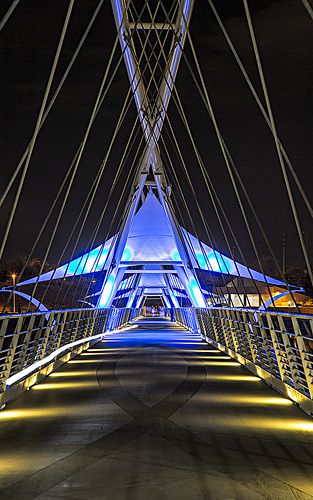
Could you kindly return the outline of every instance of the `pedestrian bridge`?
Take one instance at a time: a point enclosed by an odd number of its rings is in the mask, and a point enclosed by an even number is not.
[[[128,323],[127,328],[113,331],[51,373],[41,383],[37,383],[0,413],[1,450],[0,455],[2,499],[13,498],[69,498],[85,499],[88,494],[94,499],[112,498],[116,499],[143,498],[163,499],[216,498],[252,499],[265,498],[286,499],[291,498],[308,499],[313,497],[312,471],[313,422],[311,418],[294,405],[291,400],[276,392],[232,357],[204,341],[201,335],[165,318],[139,318]]]
[[[304,229],[313,216],[313,207],[295,167],[298,162],[305,171],[302,155],[291,160],[304,143],[295,144],[296,134],[292,133],[292,155],[284,147],[283,126],[277,118],[263,65],[263,52],[258,33],[268,33],[263,21],[254,28],[255,5],[261,3],[244,1],[241,15],[246,22],[244,51],[252,49],[256,64],[251,77],[222,18],[228,19],[228,3],[221,18],[212,0],[205,10],[194,0],[138,2],[111,0],[114,36],[103,52],[95,40],[103,40],[103,31],[94,33],[88,47],[83,47],[97,15],[110,2],[76,2],[68,0],[63,24],[55,28],[60,38],[40,43],[36,34],[52,32],[48,4],[40,15],[34,2],[20,2],[32,15],[14,26],[20,35],[3,39],[11,55],[31,33],[35,41],[30,52],[11,58],[32,68],[40,51],[51,45],[51,64],[45,87],[34,71],[30,82],[16,82],[16,65],[10,90],[21,87],[29,99],[13,115],[32,124],[29,136],[19,137],[12,120],[5,128],[11,137],[3,180],[6,184],[0,196],[3,213],[0,260],[3,281],[0,290],[0,500],[61,499],[163,500],[212,499],[216,500],[313,499],[313,322],[312,307],[313,271]],[[221,54],[223,66],[227,46],[248,92],[246,109],[240,96],[240,112],[230,112],[229,127],[221,110],[228,109],[227,100],[215,98],[214,68],[204,50],[202,34],[189,29],[194,5],[201,19],[214,21],[222,36],[220,48],[210,45],[211,56]],[[275,253],[276,236],[283,228],[276,212],[282,213],[295,228],[289,247],[299,248],[305,267],[305,280],[290,280],[286,271],[286,236],[283,240],[282,267]],[[79,94],[72,93],[71,69],[85,61],[76,74],[85,75],[99,63],[101,75],[89,77],[95,82],[89,114],[84,77],[78,79]],[[251,130],[253,141],[264,130],[268,153],[259,164],[253,160],[261,152],[263,141],[249,144],[247,117],[259,111],[262,123]],[[12,21],[19,2],[14,0],[0,22],[0,32]],[[6,260],[11,252],[25,248],[28,254],[11,269]],[[143,317],[141,308],[152,305],[165,311],[163,317]],[[176,79],[181,60],[185,68],[181,82],[191,81],[195,96]],[[73,132],[67,121],[76,95],[78,115],[71,117]],[[106,10],[97,24],[105,31],[110,29]],[[121,88],[120,64],[125,61],[125,96]],[[258,180],[276,187],[274,197],[259,184]],[[88,21],[80,37],[76,30],[77,20]],[[241,142],[231,141],[231,131],[238,127]],[[86,20],[80,8],[90,4],[91,17]],[[268,271],[262,257],[268,256],[275,268]],[[48,126],[52,126],[50,147],[44,135]],[[118,98],[107,97],[117,82]],[[223,90],[228,89],[232,76],[223,80]],[[285,69],[277,58],[278,72],[283,76]],[[312,8],[302,1],[312,18]],[[287,119],[297,127],[293,114]],[[261,85],[252,83],[257,75]]]

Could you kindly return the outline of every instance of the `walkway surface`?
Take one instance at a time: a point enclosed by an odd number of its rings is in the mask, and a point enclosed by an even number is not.
[[[225,355],[209,347],[200,337],[172,325],[164,320],[146,320],[133,325],[134,329],[112,335],[65,365],[0,413],[0,499],[35,499],[46,500],[59,499],[166,500],[215,499],[220,500],[271,499],[280,500],[313,498],[313,421],[290,402],[271,390],[261,381]]]

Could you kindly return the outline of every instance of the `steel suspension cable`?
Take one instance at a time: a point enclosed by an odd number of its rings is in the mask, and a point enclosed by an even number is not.
[[[188,218],[192,227],[192,229],[197,239],[203,255],[205,261],[207,265],[211,267],[211,271],[213,271],[212,267],[208,259],[199,236],[195,225],[185,196],[182,189],[175,169],[173,160],[172,160],[164,139],[161,134],[160,138],[171,168],[171,174],[178,190],[180,198],[187,213]],[[190,247],[193,251],[194,257],[197,260],[196,254],[189,236],[189,233],[187,232],[188,239]],[[182,221],[184,220],[178,202],[176,202],[177,209],[179,214]],[[169,137],[172,145],[175,149],[175,146],[170,136]],[[215,301],[215,297],[212,295],[213,302]],[[180,158],[176,150],[176,152],[178,159]],[[176,198],[175,193],[173,198]],[[217,291],[218,295],[221,292]],[[224,294],[223,295],[223,299],[225,299]]]
[[[204,216],[196,195],[195,189],[194,187],[186,165],[181,152],[177,139],[175,135],[174,130],[170,122],[169,117],[167,117],[168,122],[170,131],[173,138],[176,149],[178,153],[178,157],[181,163],[190,188],[193,194],[194,199],[199,213],[201,218],[202,223],[205,229],[208,240],[215,256],[216,261],[220,272],[223,277],[223,272],[221,263],[217,255],[216,250],[217,246],[211,230],[210,229]],[[220,254],[228,275],[231,276],[227,265],[224,260],[224,255]],[[241,277],[237,267],[236,261],[233,259],[236,268],[238,273],[238,277]],[[204,255],[206,260],[211,268],[212,268],[205,253]],[[229,251],[232,253],[229,244]],[[201,165],[199,170],[202,170]],[[256,288],[257,292],[258,290],[257,286]],[[240,296],[239,292],[238,294],[239,298]],[[253,279],[252,274],[251,277]]]
[[[228,148],[222,136],[223,144],[228,157],[235,174],[238,179],[241,188],[248,203],[252,213],[260,230],[262,235],[274,261],[278,271],[282,280],[285,281],[285,277],[282,272],[276,257],[275,253],[274,253],[266,234],[250,198],[236,166]],[[184,57],[193,80],[200,95],[200,96],[204,103],[209,115],[211,114],[209,109],[203,93],[195,76],[192,69],[187,57],[184,52]],[[239,250],[239,244],[233,232],[230,224],[224,210],[223,211],[223,216],[230,230],[231,230],[232,236]],[[293,300],[297,308],[298,306],[296,300],[292,293],[292,291],[286,282],[286,286]],[[211,189],[215,192],[215,196],[218,200],[218,197],[211,180],[210,181],[211,185]],[[220,225],[222,229],[225,240],[227,242],[227,237],[225,232],[220,221]],[[207,172],[205,168],[202,159],[201,162],[204,169],[205,175],[207,175]],[[240,250],[241,257],[245,260],[242,251]],[[229,250],[230,254],[232,254],[231,250],[228,243],[227,243]],[[234,261],[237,269],[237,264],[235,260]],[[175,102],[175,95],[174,100]]]
[[[40,269],[37,279],[33,288],[31,298],[34,296],[43,270],[49,253],[57,231],[69,196],[71,189],[73,185],[83,152],[85,147],[93,124],[96,116],[99,110],[99,104],[103,102],[102,96],[103,94],[104,88],[115,52],[118,42],[118,38],[121,25],[115,39],[114,45],[107,64],[93,108],[82,142],[82,144],[79,150],[70,179],[56,222],[43,260]]]
[[[139,81],[137,83],[136,87],[137,89],[140,82],[141,77],[142,79],[142,74],[141,73]],[[137,30],[137,25],[139,24],[137,20],[135,26],[136,32]],[[138,63],[139,66],[141,59],[143,55],[143,53]],[[157,7],[155,13],[154,17],[155,17],[157,9]],[[151,83],[151,78],[150,80],[149,87]],[[131,82],[131,87],[133,83],[134,82]],[[136,90],[135,88],[133,92],[137,91]],[[154,53],[155,45],[154,47],[153,51]],[[146,94],[147,92],[148,88],[147,90],[146,88]],[[149,60],[148,63],[145,65],[149,64]],[[148,34],[148,36],[147,39],[149,36]],[[140,15],[141,17],[141,14]]]
[[[260,79],[270,121],[273,133],[275,145],[285,185],[287,192],[293,215],[299,238],[312,286],[313,286],[313,275],[311,266],[303,235],[301,226],[295,202],[285,165],[284,160],[282,156],[277,133],[276,126],[268,91],[257,43],[253,25],[247,0],[243,0],[244,7],[248,24],[250,35],[257,64]]]
[[[165,71],[167,68],[170,72],[170,70],[166,56],[164,52],[164,45],[160,39],[158,32],[156,32],[157,38],[159,42],[162,54],[163,54],[164,60],[166,64],[165,70],[163,72],[163,77],[165,81],[165,83],[168,88],[170,92],[172,92],[171,87],[168,82],[165,76]],[[168,22],[170,26],[172,26],[172,22],[169,18],[169,14],[168,13],[164,8],[163,2],[161,2],[161,5],[165,14],[166,18],[166,22]],[[158,132],[161,137],[161,130],[159,128]],[[140,38],[141,45],[144,51],[143,45],[141,40]],[[207,260],[207,258],[205,254],[203,259]],[[194,250],[192,246],[191,244],[191,248],[194,253]],[[172,80],[174,80],[173,79],[172,75],[170,75]],[[177,222],[177,224],[181,231],[181,229]],[[167,202],[171,204],[170,200]],[[164,112],[164,107],[162,103],[163,109]],[[162,69],[160,66],[161,71],[162,73]],[[201,248],[201,244],[199,243],[199,244]],[[156,87],[157,89],[157,84]],[[203,248],[202,251],[203,253]]]
[[[285,281],[285,277],[281,271],[279,264],[267,237],[263,227],[257,215],[253,205],[242,180],[236,167],[231,155],[223,138],[222,139],[224,144],[225,150],[228,155],[231,164],[237,178],[254,217],[265,241],[269,249],[274,261],[282,280]],[[286,152],[281,144],[282,153],[290,170],[293,175],[302,196],[309,210],[311,209],[310,205],[295,172],[294,171]],[[255,90],[245,71],[245,70],[239,58],[239,63],[241,63],[241,68],[244,75],[245,76],[253,94],[263,113],[265,119],[270,127],[270,123],[263,106],[257,95]],[[186,62],[191,75],[196,86],[210,116],[210,113],[206,101],[188,60],[185,53],[183,53]],[[219,204],[222,210],[224,218],[234,238],[234,234],[226,216],[224,209],[219,202]],[[236,53],[236,61],[239,57],[234,48],[231,41],[226,32],[225,35],[229,44],[231,49]],[[298,307],[296,300],[287,282],[286,286],[297,308]],[[220,18],[217,19],[221,22],[221,27],[223,30],[223,25],[220,20]],[[236,242],[237,245],[239,249],[238,241]],[[216,17],[218,15],[215,9]],[[213,184],[211,187],[214,190]],[[218,202],[218,197],[215,191]],[[239,253],[243,256],[242,252]]]
[[[208,267],[210,267],[212,272],[214,272],[211,264],[204,249],[191,215],[186,199],[182,189],[177,175],[175,171],[174,163],[171,159],[169,152],[164,139],[161,137],[163,146],[171,165],[172,169],[172,175],[173,175],[186,211],[187,211],[188,217],[192,225],[193,230],[196,236],[203,255],[205,261]],[[212,249],[214,254],[224,282],[224,286],[226,286],[225,278],[224,277],[219,260],[216,256],[216,253],[213,247],[217,247],[216,242],[210,229],[206,224],[204,228],[206,233],[207,238],[211,243]],[[177,148],[176,143],[178,146],[177,139],[175,143],[172,139],[170,134],[165,127],[171,144],[175,151],[178,159],[181,163],[181,157],[180,148]],[[227,266],[222,255],[221,256],[226,269],[229,276],[231,276]],[[237,291],[238,296],[241,301],[241,298],[235,285],[234,287]],[[240,278],[239,273],[237,269],[238,274],[238,278]],[[201,213],[200,215],[202,220]],[[224,300],[225,298],[223,293]]]
[[[198,210],[202,219],[203,223],[204,224],[209,241],[212,241],[212,236],[210,231],[204,218],[198,203]],[[205,252],[202,245],[198,237],[200,247],[203,254],[204,259],[209,267],[212,267]],[[216,256],[214,247],[217,244],[211,244],[213,248],[213,252],[215,255],[216,261],[221,272],[222,277],[225,283],[225,279],[221,268],[221,264]],[[166,59],[160,38],[157,32],[157,36],[160,42],[160,46],[163,53],[165,61],[167,62]],[[185,175],[189,177],[186,165],[184,165]],[[221,255],[223,261],[229,275],[230,275],[228,268],[224,261],[224,257]],[[180,154],[179,159],[184,164],[183,156]],[[163,10],[166,16],[168,15],[162,3]],[[180,151],[177,141],[176,140],[176,145],[178,150]],[[171,88],[166,80],[166,85]],[[191,188],[193,189],[192,185],[189,178],[189,182],[191,184]],[[191,246],[192,250],[194,254],[194,251],[192,245]],[[235,261],[235,265],[237,269],[237,265]],[[195,196],[195,198],[197,204],[197,199]],[[239,272],[238,273],[238,277],[240,277]],[[241,299],[240,295],[237,296]],[[175,85],[173,88],[175,89]],[[165,71],[164,74],[165,77]],[[168,22],[168,17],[167,20]],[[175,102],[175,97],[174,100]],[[174,131],[173,134],[174,136]],[[236,289],[236,284],[235,287]],[[197,235],[197,231],[196,232]]]
[[[203,178],[206,179],[208,178],[208,173],[204,165],[204,163],[197,148],[190,128],[179,97],[176,89],[174,101],[177,99],[183,121],[193,146]],[[256,282],[248,265],[247,264],[246,260],[241,252],[240,252],[244,262],[249,274],[260,297],[261,301],[263,300],[257,286]],[[231,248],[229,244],[228,239],[226,239],[227,246],[239,276],[240,276],[238,269],[237,264],[232,254]],[[268,288],[269,293],[271,296],[271,292],[267,282],[267,278],[265,274],[262,269],[261,265],[260,268]],[[206,186],[209,191],[209,183],[205,182]],[[224,239],[227,233],[223,230]],[[238,241],[236,237],[235,242],[238,247]],[[257,254],[256,254],[258,259],[258,252]],[[227,265],[224,266],[227,268]],[[245,289],[243,282],[242,283]]]
[[[148,147],[152,138],[154,138],[154,142],[155,140],[155,132],[153,128],[149,131],[149,137],[146,146],[146,151]],[[153,80],[154,76],[153,72],[149,83],[149,87],[145,89],[145,96],[147,96],[147,92]],[[127,206],[129,205],[130,201],[129,199],[128,205],[127,203],[124,213],[123,218],[124,222],[126,219],[126,214],[128,213],[128,209]],[[155,47],[154,45],[151,56],[148,59],[148,65],[150,60],[155,51]],[[142,160],[141,161],[138,166],[137,173],[137,175],[135,175],[135,180],[137,177]],[[145,122],[145,126],[147,129],[148,125],[147,122]],[[158,54],[157,60],[158,60],[160,56]],[[157,7],[155,12],[157,12],[158,5]],[[162,30],[164,29],[164,25],[163,24]],[[167,32],[166,37],[169,36]],[[110,273],[108,269],[107,274]],[[156,63],[155,70],[157,66],[157,64]],[[146,134],[146,130],[144,133]],[[154,20],[151,21],[154,22]],[[121,231],[121,230],[122,229],[118,230]],[[154,19],[155,15],[153,18]],[[143,55],[144,51],[142,54]]]
[[[194,150],[198,159],[198,163],[199,161],[202,166],[204,169],[203,161],[199,157],[199,153],[196,147],[193,139],[191,134],[190,127],[189,129],[189,136],[191,136],[191,139],[193,144]],[[184,117],[183,118],[181,108],[180,110],[178,105],[177,108],[182,118],[182,120],[185,124],[186,127],[186,117]],[[237,264],[235,260],[233,258],[238,273],[238,277],[240,278],[240,274],[238,271]],[[213,241],[212,240],[212,236],[207,233],[209,240]],[[230,247],[229,243],[227,242],[230,254],[232,253]],[[165,14],[167,14],[164,8],[163,4],[162,4]],[[254,283],[257,291],[258,291],[258,289],[256,285],[256,283]],[[252,279],[253,279],[250,270],[249,271]],[[173,96],[174,100],[175,103],[175,96]],[[162,50],[162,46],[160,42],[160,44]],[[177,92],[176,88],[175,90],[174,88],[175,92]],[[226,235],[224,231],[224,233],[225,237]],[[218,259],[217,258],[217,262],[219,262]],[[248,266],[245,267],[249,269]],[[227,241],[227,237],[226,236],[226,241]],[[220,267],[220,263],[219,263],[219,267]],[[228,273],[229,275],[229,270]]]
[[[4,27],[18,5],[20,1],[21,0],[14,0],[9,8],[0,22],[0,33]]]
[[[90,198],[87,209],[85,212],[82,222],[80,224],[80,228],[73,247],[65,269],[64,274],[59,290],[60,291],[63,284],[65,280],[68,269],[75,253],[83,230],[85,226],[86,222],[92,206],[101,181],[103,177],[103,175],[112,147],[118,132],[123,122],[126,117],[126,112],[123,117],[119,122],[116,128],[117,130],[114,134],[114,138],[111,146],[107,152],[100,169],[89,192]],[[58,267],[63,257],[71,239],[74,233],[73,229],[62,252],[58,260],[55,271]],[[133,128],[130,135],[129,141],[130,141],[132,137],[137,124],[137,118],[134,123]],[[42,300],[43,301],[49,288],[50,283],[54,276],[53,274],[50,281],[45,290]],[[75,272],[74,270],[74,275],[75,275],[81,263],[83,255],[78,263]],[[114,179],[114,184],[119,179],[119,175],[117,173]],[[84,210],[82,209],[77,220],[79,220]],[[111,196],[108,196],[107,201],[109,202]],[[57,300],[59,296],[58,292],[56,299]],[[126,146],[125,151],[126,151],[129,143]],[[87,203],[85,203],[84,208],[86,207]]]
[[[207,0],[217,21],[225,39],[244,78],[264,118],[266,123],[270,129],[271,133],[273,133],[270,120],[268,115],[248,74],[242,62],[226,29],[224,24],[221,19],[212,1],[213,0]],[[283,145],[279,139],[279,142],[282,154],[298,188],[301,196],[312,218],[313,218],[313,209],[311,204],[307,197],[295,170],[287,153]]]
[[[103,249],[108,238],[111,233],[116,217],[118,213],[130,178],[134,170],[134,160],[129,170],[129,171],[120,196],[104,238],[104,243],[100,247],[98,255],[91,269],[91,277],[85,288],[82,291],[82,296],[86,298],[88,296],[94,274],[98,272],[97,268],[101,255]],[[122,162],[121,160],[120,162],[117,174],[112,185],[108,196],[97,223],[92,234],[92,238],[89,240],[88,245],[89,248],[93,246],[96,238],[97,238],[105,213],[109,204],[118,180],[125,165],[126,160],[131,150],[131,148]],[[73,301],[75,305],[75,301],[83,275],[81,273],[75,289]],[[115,243],[115,236],[111,243],[110,252]],[[143,136],[137,149],[139,151],[143,142]],[[66,292],[63,298],[64,302],[68,293]],[[106,263],[106,262],[102,265],[102,270]],[[140,130],[140,125],[138,131]]]
[[[128,185],[128,183],[134,171],[134,177],[135,179],[138,172],[138,166],[135,168],[136,163],[139,152],[143,143],[145,139],[145,130],[139,144],[125,183],[124,184],[122,192],[120,196],[116,207],[109,227],[105,238],[105,242],[109,235],[117,214],[119,210]],[[118,231],[119,231],[126,216],[127,212],[127,206],[129,206],[132,194],[129,197],[128,202],[118,224]],[[108,205],[108,203],[106,203],[103,209],[100,220],[95,230],[94,235],[95,233],[94,240],[100,228],[100,223],[103,218],[105,212]],[[85,292],[85,298],[89,292],[92,278],[96,272],[97,260],[93,266],[94,268],[91,279],[87,285],[87,292]],[[141,162],[145,155],[145,152],[148,146],[147,143],[145,148],[138,163],[140,165]],[[119,168],[122,168],[122,162],[120,162]],[[149,141],[151,140],[152,134],[149,135]],[[114,186],[112,186],[112,193]],[[109,272],[107,269],[107,276]]]
[[[105,0],[100,0],[85,30],[72,56],[54,93],[47,105],[41,121],[39,131],[41,129],[53,106],[58,96],[69,73],[86,39],[102,5]],[[11,177],[7,186],[3,192],[0,198],[0,207],[1,207],[7,196],[27,156],[29,150],[30,142],[29,142],[14,171]],[[121,55],[120,62],[122,59]]]
[[[221,138],[224,145],[225,151],[228,156],[230,163],[239,182],[241,188],[243,192],[258,226],[265,241],[268,247],[281,277],[282,281],[285,281],[285,277],[282,273],[276,257],[274,252],[267,237],[263,227],[258,217],[254,207],[243,182],[229,150],[222,136]],[[221,204],[218,196],[215,190],[211,180],[210,179],[211,187],[213,190],[220,207],[222,210],[223,216],[226,222],[234,240],[238,248],[240,248],[238,241],[234,233],[223,208]],[[187,65],[201,97],[205,105],[210,117],[210,110],[208,106],[203,93],[194,74],[189,62],[187,58],[184,54]],[[289,285],[285,282],[287,288],[297,308],[299,308],[295,298]],[[202,86],[205,87],[203,76],[202,77],[200,66],[198,65],[200,72],[200,78],[202,82]],[[245,262],[244,256],[242,251],[240,249],[240,253]],[[226,233],[222,228],[225,239],[226,237]],[[263,271],[263,275],[266,281],[266,276]],[[269,290],[270,295],[272,299],[272,296],[270,289]],[[206,170],[203,171],[207,174]],[[244,264],[248,267],[246,263]],[[250,269],[249,271],[251,276]],[[255,283],[256,288],[258,289]]]
[[[15,196],[13,204],[0,248],[0,260],[1,258],[5,247],[16,210],[20,197],[31,159],[33,151],[35,146],[38,133],[39,133],[40,125],[51,87],[58,63],[64,40],[67,30],[73,7],[75,0],[70,0],[69,3],[65,19],[55,55],[43,98],[31,141],[25,163]]]
[[[138,154],[144,141],[144,136],[142,136],[135,155],[130,168],[119,199],[114,211],[109,227],[104,238],[104,243],[100,246],[103,248],[106,241],[110,233],[115,222],[116,217],[120,209],[126,191],[128,187],[128,183],[133,173],[137,171],[135,167]],[[92,269],[92,275],[90,280],[86,287],[88,289],[81,295],[87,297],[91,286],[91,282],[94,275],[97,271],[97,266],[101,253],[99,252],[99,257],[95,262]],[[103,209],[100,217],[96,227],[93,234],[93,242],[95,239],[99,231],[100,227],[102,221],[109,202],[107,201]],[[110,193],[110,198],[116,185],[116,182],[111,188]],[[120,161],[119,170],[121,172],[124,163]],[[76,289],[74,300],[76,296],[78,291],[79,284],[78,282]],[[121,223],[123,216],[122,214],[118,223],[118,228]],[[112,249],[115,243],[117,234],[115,236],[115,240],[112,244]],[[106,263],[102,266],[104,267]]]
[[[75,163],[81,150],[83,144],[82,140],[76,152],[69,168],[54,199],[49,211],[43,223],[34,243],[32,247],[21,271],[20,276],[22,276],[40,239],[47,224],[60,197],[68,179],[75,165]],[[102,95],[100,100],[94,117],[93,118],[92,123],[93,123],[99,111],[106,96],[121,63],[123,57],[122,53],[110,78],[106,88]],[[76,228],[81,214],[80,213],[73,227],[72,232],[74,232]],[[4,307],[4,309],[12,296],[13,291],[8,298]],[[14,290],[19,286],[17,282],[15,286],[12,290]],[[52,104],[52,99],[49,103]],[[47,116],[47,109],[45,117]],[[84,205],[86,204],[86,199]]]
[[[96,226],[96,228],[92,234],[91,238],[88,242],[84,252],[78,263],[76,268],[74,272],[74,277],[80,266],[86,252],[88,252],[89,255],[92,250],[87,251],[93,246],[99,228],[102,222],[105,211],[110,202],[114,189],[120,177],[123,168],[140,129],[138,129],[134,137],[133,137],[138,121],[138,116],[135,121],[130,135],[124,150],[122,157],[120,161],[119,167],[115,175],[114,180],[107,197],[105,205],[105,209],[102,210],[101,215]],[[77,238],[76,242],[72,251],[72,253],[64,273],[60,289],[66,277],[67,270],[70,264],[77,247],[79,238]],[[129,108],[127,105],[127,109],[124,113],[122,118],[117,125],[116,129],[114,133],[114,142],[122,123],[126,117],[126,114]],[[102,164],[106,164],[110,154],[111,150],[107,152]],[[106,241],[107,235],[104,242],[100,247],[98,255],[100,259],[102,249],[103,249]],[[86,260],[86,261],[82,270],[82,275],[83,273],[87,262],[88,256]],[[59,263],[62,258],[63,254],[59,260]],[[62,299],[65,300],[66,296]]]
[[[83,144],[83,141],[82,141],[66,174],[45,220],[34,243],[27,259],[20,274],[22,275],[27,266],[35,247],[36,247],[41,236],[50,218],[58,200],[62,192],[67,180],[75,165]],[[106,88],[103,93],[97,107],[96,112],[93,118],[92,123],[95,119],[107,94],[122,59],[122,54],[119,60],[113,73],[108,83]],[[17,286],[18,288],[18,283],[17,282],[15,286],[12,290],[11,294],[4,306],[4,309]],[[96,11],[91,19],[94,19],[98,11],[101,6],[102,2],[98,4],[97,12]],[[64,81],[66,76],[66,72],[65,72],[62,79]],[[53,97],[49,105],[53,106],[52,105]],[[87,36],[87,29],[84,34]],[[60,88],[62,81],[61,81],[58,88]],[[76,52],[77,53],[79,47],[77,47]],[[45,260],[42,265],[45,266]],[[89,26],[92,24],[90,20]],[[75,226],[76,228],[77,222],[76,220]],[[83,44],[82,39],[80,44]],[[45,117],[47,116],[47,109]],[[69,65],[67,69],[69,70]],[[116,38],[117,41],[117,35]]]
[[[229,158],[225,146],[225,142],[223,138],[215,115],[210,97],[209,97],[207,88],[205,84],[202,72],[200,66],[189,31],[188,32],[188,38],[200,80],[205,98],[207,103],[209,113],[225,163],[236,197],[248,234],[252,247],[258,262],[259,267],[267,285],[271,297],[272,295],[263,268],[253,235],[240,194]]]
[[[301,0],[311,19],[313,20],[313,9],[309,1],[310,0]]]
[[[103,76],[97,96],[96,100],[93,107],[92,113],[90,117],[86,131],[83,138],[82,145],[79,150],[70,178],[57,218],[56,222],[53,229],[40,269],[37,279],[32,292],[32,299],[35,292],[41,275],[56,234],[72,187],[73,186],[80,163],[90,132],[96,115],[97,110],[108,74],[111,63],[115,50],[118,40],[116,40],[114,48],[111,54],[110,59]]]
[[[45,219],[34,242],[27,258],[20,273],[20,278],[23,274],[43,233],[49,221],[62,193],[67,181],[69,177],[72,172],[79,154],[82,147],[83,142],[82,140],[67,171],[60,186],[58,191],[53,200],[53,202]],[[100,109],[115,76],[122,59],[122,54],[112,74],[105,90],[103,93],[93,120],[94,121]],[[19,286],[17,282],[13,288],[12,287],[12,292],[8,298],[4,306],[3,311],[7,305],[12,297],[13,291]],[[81,215],[82,209],[73,226],[71,235],[74,232],[78,224]],[[87,200],[85,200],[83,207],[85,207]],[[65,249],[66,251],[67,246],[66,244]]]

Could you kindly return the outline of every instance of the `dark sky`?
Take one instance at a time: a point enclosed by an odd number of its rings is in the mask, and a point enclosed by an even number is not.
[[[302,258],[272,137],[237,67],[205,0],[196,0],[191,23],[191,33],[207,86],[223,136],[232,154],[239,172],[275,251],[280,259],[282,233],[287,232],[289,262],[301,262]],[[84,133],[100,81],[112,49],[116,33],[110,2],[106,0],[56,103],[38,138],[5,254],[28,253]],[[312,87],[313,50],[312,43],[312,23],[300,0],[251,0],[250,4],[267,82],[279,134],[311,203],[313,182],[312,163],[313,142]],[[68,3],[62,0],[22,0],[0,35],[0,63],[2,71],[0,119],[1,126],[0,143],[1,193],[5,187],[31,136],[44,92]],[[212,126],[189,72],[183,59],[177,80],[177,87],[198,148],[220,198],[230,223],[250,263],[255,260]],[[109,144],[113,130],[129,86],[123,64],[116,76],[96,121],[81,162],[76,180],[49,257],[50,261],[56,262],[89,189]],[[215,0],[215,4],[256,88],[261,96],[261,89],[241,0]],[[202,210],[219,248],[227,252],[227,247],[218,224],[188,137],[172,101],[169,111]],[[136,115],[132,106],[115,144],[95,203],[74,255],[83,253],[104,204]],[[97,4],[98,0],[76,0],[53,88],[55,88]],[[181,167],[170,144],[165,127],[164,137],[172,154],[177,174],[181,180],[196,225],[202,238],[206,236]],[[106,235],[131,162],[131,153],[96,242],[101,242]],[[313,250],[312,223],[292,182],[300,218]],[[58,205],[34,254],[42,257],[60,206]],[[269,254],[250,213],[249,218],[261,255]],[[3,209],[1,220],[3,228],[17,188],[15,184]],[[1,19],[12,1],[2,0],[0,6]],[[190,223],[182,210],[184,224],[191,230]],[[187,46],[186,55],[195,70],[190,51]],[[134,4],[140,9],[141,1]]]

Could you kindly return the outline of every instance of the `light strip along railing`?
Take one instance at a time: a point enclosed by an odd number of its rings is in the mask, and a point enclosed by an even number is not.
[[[6,390],[7,382],[16,379],[16,375],[24,371],[32,373],[32,366],[36,367],[37,363],[56,353],[55,359],[58,358],[58,350],[62,348],[62,356],[79,345],[89,341],[96,336],[123,326],[139,314],[139,310],[133,309],[95,309],[75,309],[48,311],[43,313],[30,313],[15,315],[8,315],[0,316],[0,395]]]
[[[180,309],[175,309],[175,316],[178,322],[193,331],[200,331],[204,339],[235,358],[248,369],[263,379],[275,389],[289,397],[308,413],[313,415],[313,315],[271,312],[240,308],[213,308],[203,309],[190,308]]]

